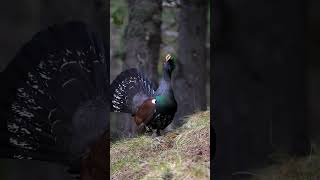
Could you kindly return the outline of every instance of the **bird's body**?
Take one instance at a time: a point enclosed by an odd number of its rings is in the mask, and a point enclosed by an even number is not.
[[[171,56],[167,56],[164,64],[163,71],[163,75],[160,81],[158,89],[156,91],[153,85],[144,74],[136,69],[129,69],[123,72],[112,82],[111,87],[111,111],[128,113],[132,114],[133,118],[135,122],[138,126],[142,124],[146,126],[147,129],[157,130],[158,135],[159,131],[165,129],[172,121],[177,110],[177,105],[171,84],[171,74],[175,67],[175,63]]]
[[[0,136],[0,156],[5,158],[32,159],[62,163],[68,166],[70,172],[80,174],[81,162],[87,162],[92,150],[98,152],[99,147],[106,151],[108,144],[101,139],[107,141],[106,132],[109,128],[108,117],[108,103],[106,93],[108,89],[108,68],[105,57],[103,44],[85,24],[78,22],[72,22],[53,26],[36,34],[33,39],[24,45],[7,67],[1,74],[1,81],[4,86],[1,87]],[[106,176],[108,161],[102,167]],[[99,159],[107,159],[105,152]],[[94,146],[97,143],[105,145],[98,147]]]

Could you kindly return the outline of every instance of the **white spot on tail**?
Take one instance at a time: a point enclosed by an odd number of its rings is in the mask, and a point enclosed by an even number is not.
[[[8,123],[8,130],[13,133],[19,132],[18,131],[19,127],[14,123]]]
[[[21,142],[14,138],[10,138],[10,140],[9,140],[11,144],[16,145],[14,146],[20,147],[26,149],[34,149],[30,146],[31,145],[26,142],[21,141]]]
[[[40,87],[37,85],[33,85],[32,88],[37,89]]]
[[[25,156],[15,154],[14,156],[13,154],[13,158],[18,159],[25,159],[30,160],[33,158],[31,157],[23,157]]]
[[[64,87],[69,83],[77,79],[73,78],[72,78],[68,80],[62,84],[62,87]]]
[[[66,54],[72,54],[72,52],[68,49],[66,49]]]
[[[30,135],[31,134],[30,131],[29,131],[25,128],[21,128],[21,131],[25,133]]]
[[[51,120],[52,113],[57,110],[56,109],[55,107],[54,109],[50,110],[48,117],[48,120]]]
[[[40,76],[45,79],[48,80],[52,79],[46,75],[42,73],[40,73]]]
[[[63,63],[60,67],[60,71],[64,66],[66,66],[70,64],[76,64],[78,62],[74,61],[69,61],[71,62],[67,62]]]
[[[114,104],[113,103],[113,107],[118,110],[120,109],[120,107]]]

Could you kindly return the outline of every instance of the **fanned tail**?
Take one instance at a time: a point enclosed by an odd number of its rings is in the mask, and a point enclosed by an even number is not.
[[[153,96],[155,92],[155,88],[152,82],[141,72],[134,68],[121,72],[112,83],[110,89],[111,89],[110,93],[111,97],[111,112],[118,112],[129,113],[134,114],[138,106],[146,99]]]
[[[70,147],[73,132],[72,127],[72,119],[80,104],[97,97],[106,97],[107,87],[108,82],[107,73],[108,66],[105,62],[105,57],[103,45],[95,35],[86,25],[80,22],[71,22],[64,24],[51,26],[47,29],[36,34],[31,41],[24,45],[15,57],[1,74],[1,81],[3,85],[1,88],[0,133],[0,141],[1,145],[0,152],[0,157],[23,159],[34,159],[48,161],[53,161],[70,163],[70,153],[73,153]]]

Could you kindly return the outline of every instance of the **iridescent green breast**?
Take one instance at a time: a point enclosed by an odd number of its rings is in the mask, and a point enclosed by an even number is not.
[[[163,112],[169,112],[176,111],[177,105],[175,99],[169,96],[161,95],[155,97],[156,101],[156,105],[157,109],[158,109]]]

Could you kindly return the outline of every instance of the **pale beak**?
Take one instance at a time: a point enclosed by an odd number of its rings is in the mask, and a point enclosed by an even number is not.
[[[169,54],[167,54],[165,58],[165,62],[167,62],[170,58],[171,60],[171,55]]]

